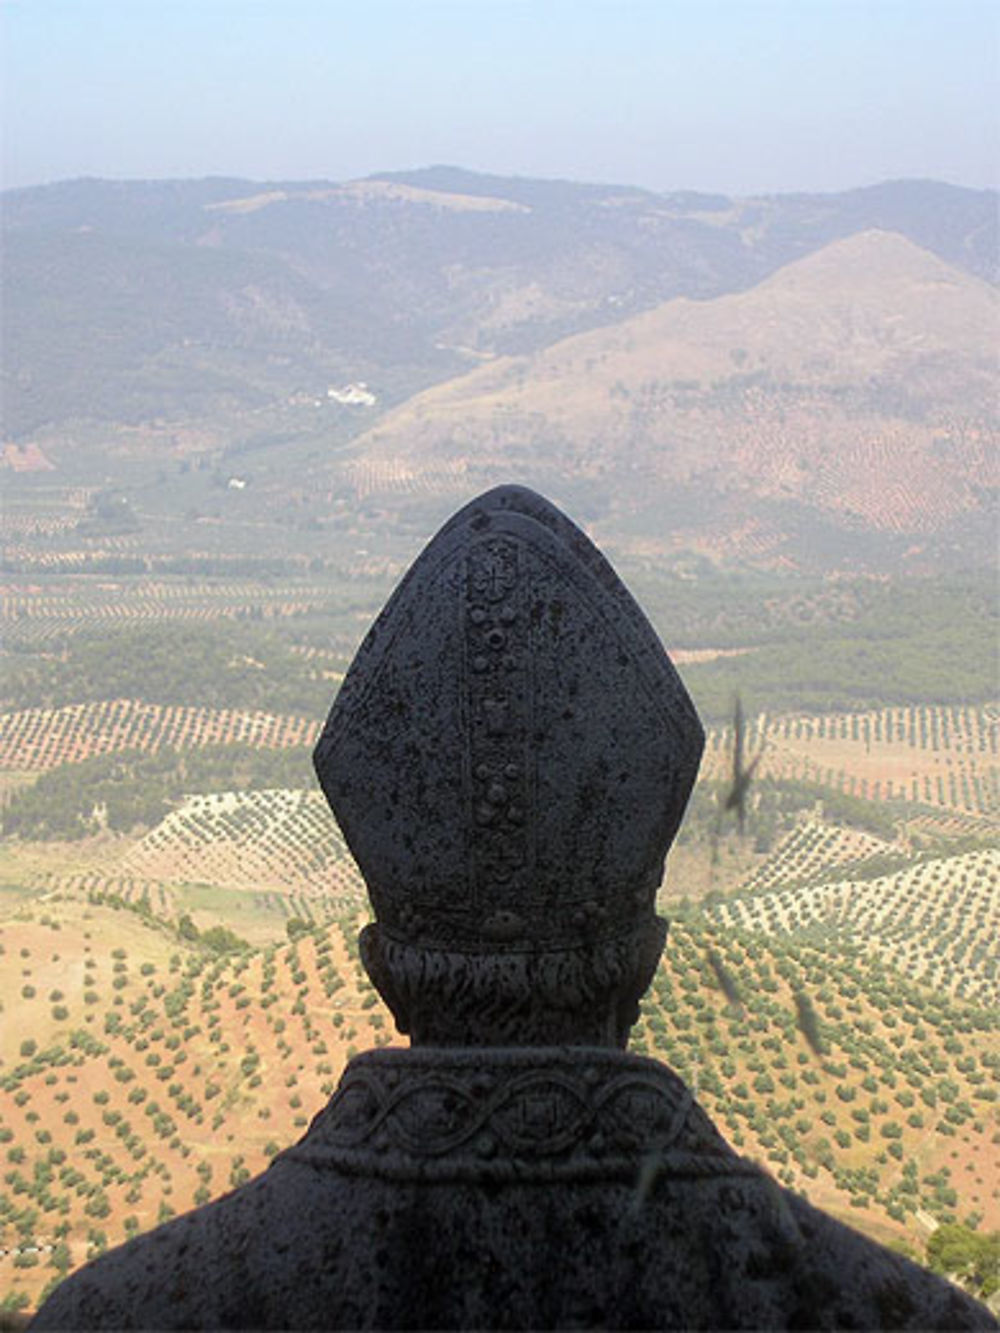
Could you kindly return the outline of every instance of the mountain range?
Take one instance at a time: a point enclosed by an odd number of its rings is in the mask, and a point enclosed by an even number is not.
[[[244,446],[267,418],[264,452],[307,436],[351,441],[350,455],[315,464],[313,482],[391,501],[414,486],[451,497],[512,474],[556,492],[568,485],[608,539],[657,553],[672,545],[779,563],[806,563],[827,543],[859,553],[888,539],[901,551],[979,560],[991,535],[996,476],[997,194],[928,182],[895,182],[837,194],[746,198],[485,176],[445,166],[345,183],[224,180],[145,182],[71,181],[4,194],[5,439],[23,446],[39,441],[57,466],[87,423],[113,429],[166,423],[193,433],[217,456]],[[332,404],[338,418],[305,424],[301,408]]]

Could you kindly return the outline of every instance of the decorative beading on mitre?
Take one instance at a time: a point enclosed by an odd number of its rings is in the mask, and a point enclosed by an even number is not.
[[[623,938],[651,921],[665,856],[683,815],[704,746],[704,732],[685,688],[643,613],[594,544],[552,504],[524,487],[504,486],[482,495],[451,518],[416,560],[363,641],[338,695],[313,755],[319,781],[367,884],[379,925],[390,938],[412,946],[466,953],[556,951]]]

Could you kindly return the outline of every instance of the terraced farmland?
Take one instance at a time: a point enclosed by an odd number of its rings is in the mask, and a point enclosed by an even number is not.
[[[5,504],[3,519],[4,538],[57,538],[71,533],[86,513],[88,503],[96,491],[97,487],[46,487],[34,493],[23,493],[9,498]]]
[[[314,718],[276,715],[259,711],[157,705],[129,699],[72,704],[56,709],[27,709],[0,716],[0,768],[27,771],[43,771],[61,764],[128,749],[154,752],[164,746],[177,748],[237,743],[280,748],[313,744],[320,726]]]
[[[192,587],[179,580],[135,580],[115,582],[87,577],[62,582],[50,577],[42,587],[28,581],[12,581],[0,590],[0,615],[6,623],[8,642],[20,645],[38,645],[82,631],[92,632],[97,624],[109,630],[172,621],[209,622],[228,619],[278,620],[302,616],[320,610],[330,599],[329,585],[296,581],[285,586],[248,582],[198,583]]]
[[[1000,730],[996,708],[924,706],[817,716],[758,716],[747,725],[750,753],[761,753],[760,775],[816,783],[872,801],[899,801],[979,815],[995,816],[1000,808]],[[728,775],[732,738],[727,727],[711,731],[702,770],[703,778],[724,778]]]
[[[900,851],[895,845],[860,830],[841,828],[808,818],[791,830],[767,859],[742,886],[743,890],[759,890],[830,877],[831,874],[842,875],[845,869],[874,857]]]
[[[467,484],[468,460],[460,459],[430,467],[423,459],[418,466],[411,466],[401,459],[372,457],[357,461],[351,460],[344,465],[344,478],[354,487],[357,500],[362,501],[373,495],[400,494],[419,496],[438,496],[442,493],[461,496]]]
[[[1000,963],[995,944],[1000,935],[1000,850],[992,849],[920,861],[895,872],[866,880],[817,875],[818,883],[802,884],[802,865],[794,836],[754,879],[754,885],[785,884],[772,890],[741,893],[705,908],[719,926],[754,930],[773,938],[824,938],[850,949],[859,947],[897,968],[905,976],[919,980],[941,992],[993,1006],[1000,1004]]]
[[[175,919],[179,914],[178,901],[174,892],[163,883],[126,874],[116,873],[112,870],[102,871],[91,870],[69,874],[60,874],[50,871],[41,872],[29,877],[29,886],[47,896],[54,896],[57,901],[65,897],[85,897],[92,901],[110,898],[137,908],[151,916],[165,921]]]
[[[355,902],[365,893],[363,883],[321,792],[280,789],[271,791],[227,792],[191,797],[146,835],[126,856],[123,865],[129,872],[152,879],[173,882],[199,882],[247,890],[331,896]]]

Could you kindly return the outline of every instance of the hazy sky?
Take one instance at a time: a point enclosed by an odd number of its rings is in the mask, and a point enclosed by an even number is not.
[[[489,171],[731,192],[838,189],[889,178],[931,177],[973,186],[996,185],[1000,171],[1000,4],[995,0],[550,0],[247,0],[0,0],[3,35],[3,180],[10,187],[84,175],[146,178],[236,175],[262,179],[336,179],[443,162]]]

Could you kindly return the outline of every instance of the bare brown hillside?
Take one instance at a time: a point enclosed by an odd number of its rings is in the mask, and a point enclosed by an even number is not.
[[[731,531],[738,510],[750,544],[780,547],[787,540],[789,516],[774,512],[783,503],[819,511],[836,526],[880,532],[931,534],[982,508],[996,479],[997,292],[986,283],[959,271],[897,234],[871,231],[840,241],[786,267],[750,290],[707,301],[676,299],[614,326],[563,340],[536,354],[503,358],[411,398],[361,439],[355,469],[389,488],[395,477],[443,464],[501,470],[540,464],[575,476],[631,478],[641,506],[659,489],[693,488],[690,523],[710,547],[718,524]]]

